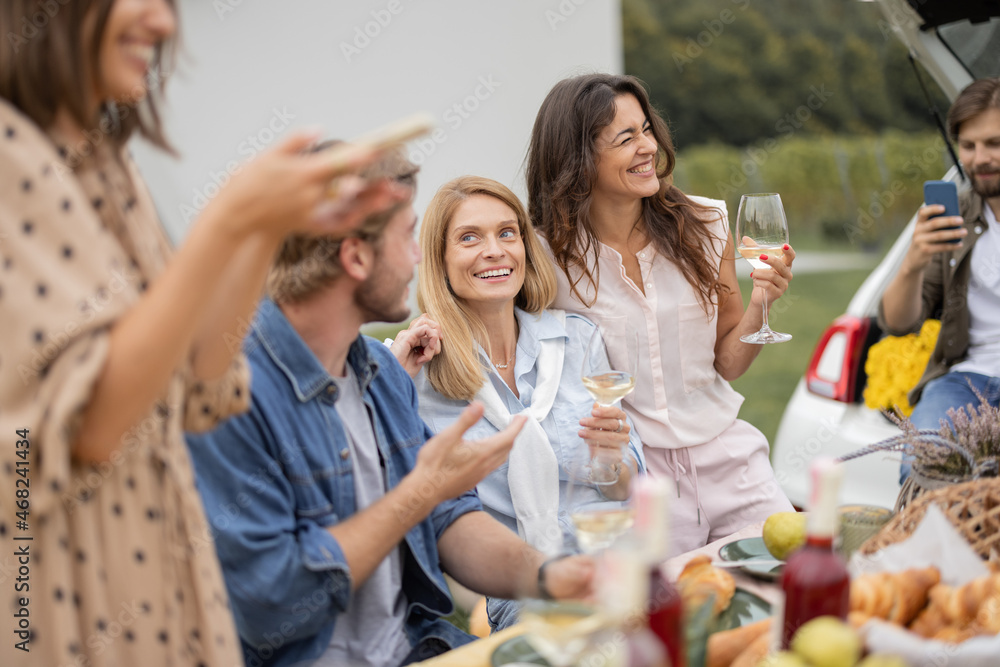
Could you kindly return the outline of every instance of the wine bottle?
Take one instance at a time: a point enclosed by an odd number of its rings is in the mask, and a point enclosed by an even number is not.
[[[677,589],[662,572],[660,565],[667,558],[669,543],[669,486],[662,481],[645,475],[634,480],[633,496],[636,508],[634,530],[640,542],[640,549],[648,570],[648,585],[649,597],[647,607],[648,628],[662,644],[672,667],[686,667],[686,652],[684,617],[682,601]]]
[[[789,557],[783,571],[781,585],[784,595],[783,622],[781,628],[781,649],[788,649],[793,636],[799,627],[815,617],[828,615],[846,619],[849,608],[850,581],[844,560],[833,548],[837,522],[837,498],[843,474],[842,465],[829,458],[818,458],[811,467],[812,486],[806,544]]]

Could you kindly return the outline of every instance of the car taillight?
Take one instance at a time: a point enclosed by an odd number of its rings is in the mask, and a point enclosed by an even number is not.
[[[848,403],[853,403],[859,391],[859,376],[863,375],[863,361],[867,351],[871,319],[842,315],[834,321],[824,333],[813,353],[806,375],[806,384],[809,391],[821,396]]]

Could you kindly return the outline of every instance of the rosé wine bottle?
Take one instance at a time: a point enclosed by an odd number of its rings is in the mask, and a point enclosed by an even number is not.
[[[797,629],[813,618],[829,615],[845,620],[849,609],[850,579],[843,559],[833,548],[837,522],[837,498],[843,474],[843,467],[830,458],[818,458],[811,465],[812,491],[807,527],[807,539],[804,546],[789,556],[782,575],[781,584],[784,595],[783,623],[781,629],[781,649],[787,650]]]

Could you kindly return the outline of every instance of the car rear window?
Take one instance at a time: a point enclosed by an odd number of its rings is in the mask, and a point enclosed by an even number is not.
[[[962,21],[940,26],[938,32],[942,40],[946,45],[963,64],[974,79],[1000,76],[1000,18],[994,17],[989,22],[973,23]]]

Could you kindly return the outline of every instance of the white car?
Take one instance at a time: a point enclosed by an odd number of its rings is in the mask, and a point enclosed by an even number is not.
[[[880,298],[895,274],[910,243],[915,219],[911,220],[880,264],[874,269],[853,297],[845,313],[833,322],[820,339],[804,377],[799,382],[787,406],[772,447],[772,461],[778,481],[794,505],[807,508],[810,483],[808,476],[809,462],[816,456],[841,456],[901,433],[898,428],[877,411],[864,406],[862,396],[865,380],[864,365],[869,347],[883,336],[875,321]],[[895,33],[951,100],[974,79],[1000,75],[1000,3],[996,0],[967,1],[949,0],[875,0],[883,12],[882,31]],[[899,454],[875,453],[847,462],[841,494],[842,503],[863,503],[892,508],[899,490]],[[944,178],[957,179],[957,170],[953,167]]]

